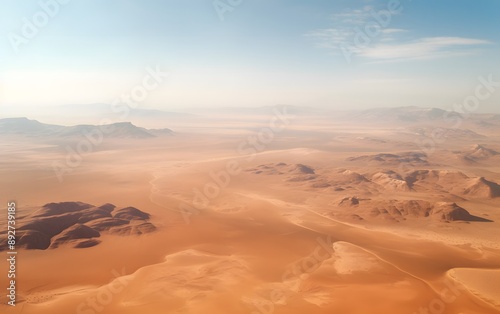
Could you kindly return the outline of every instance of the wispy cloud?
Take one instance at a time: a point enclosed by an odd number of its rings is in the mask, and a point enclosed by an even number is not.
[[[381,32],[385,34],[390,34],[406,32],[408,30],[401,29],[390,28],[386,29],[383,29]]]
[[[368,5],[360,9],[353,9],[344,11],[344,12],[332,14],[331,18],[334,23],[341,23],[355,25],[360,25],[366,22],[366,20],[370,18],[370,12],[373,11],[373,7]]]
[[[306,36],[315,40],[315,46],[323,48],[328,48],[340,50],[342,46],[357,46],[350,48],[358,50],[357,52],[360,52],[368,47],[372,41],[382,42],[393,41],[397,39],[397,35],[406,32],[408,30],[391,28],[385,29],[380,29],[377,38],[369,38],[369,41],[357,43],[355,42],[357,34],[361,34],[367,37],[358,26],[352,28],[336,28],[320,29],[307,33]]]
[[[347,42],[355,36],[356,29],[366,23],[370,16],[371,6],[366,6],[361,9],[349,10],[339,13],[331,14],[331,20],[334,26],[331,28],[315,30],[306,34],[306,36],[314,39],[317,46],[323,48],[338,49],[341,44]]]
[[[382,24],[377,15],[380,16],[380,11],[376,12],[372,6],[366,6],[361,9],[349,10],[331,15],[333,27],[311,31],[305,35],[312,39],[317,47],[325,48],[337,54],[342,55],[350,62],[352,55],[357,56],[371,62],[396,62],[410,60],[421,60],[474,54],[483,46],[492,42],[480,39],[457,37],[437,37],[411,38],[411,32],[405,29],[389,27],[393,17],[388,18],[386,23]]]
[[[359,52],[360,56],[374,60],[385,61],[400,61],[407,60],[430,59],[462,55],[469,55],[475,53],[477,47],[492,43],[486,40],[457,37],[428,37],[406,42],[391,44],[378,44],[372,47],[368,47]]]

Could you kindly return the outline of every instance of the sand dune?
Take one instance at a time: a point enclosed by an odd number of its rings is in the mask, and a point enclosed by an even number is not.
[[[496,308],[496,309],[500,310],[500,303],[497,298],[500,294],[500,269],[477,269],[457,268],[451,270],[447,273],[450,277],[464,285],[468,290]]]

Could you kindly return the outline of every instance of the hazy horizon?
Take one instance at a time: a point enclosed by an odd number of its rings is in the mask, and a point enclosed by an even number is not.
[[[190,114],[194,115],[198,112],[202,114],[209,112],[236,112],[240,110],[256,110],[256,113],[260,109],[272,108],[278,106],[285,106],[292,108],[300,109],[313,112],[317,111],[322,112],[360,112],[374,110],[397,110],[414,108],[424,110],[440,109],[449,112],[464,113],[456,110],[453,106],[447,107],[407,105],[409,106],[378,106],[362,108],[350,108],[346,106],[339,108],[324,106],[302,106],[283,104],[269,104],[271,105],[253,106],[224,106],[206,107],[200,106],[171,108],[153,107],[149,106],[141,107],[128,107],[132,110],[147,111],[158,111],[168,113]],[[68,110],[73,108],[80,110],[84,109],[89,115],[96,111],[113,113],[113,105],[104,103],[89,103],[87,104],[65,104],[61,105],[31,106],[24,106],[0,107],[0,118],[27,117],[43,115],[44,110],[59,109],[63,109]],[[478,110],[472,113],[481,114],[496,114],[500,113],[500,107],[495,110]],[[127,104],[119,104],[124,107]],[[88,107],[88,109],[83,108]]]

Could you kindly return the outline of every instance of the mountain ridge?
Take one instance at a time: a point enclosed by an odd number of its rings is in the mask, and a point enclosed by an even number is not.
[[[42,123],[37,120],[31,120],[25,117],[19,117],[15,118],[8,118],[0,119],[0,135],[17,135],[33,137],[44,136],[63,137],[73,137],[100,132],[107,137],[116,138],[150,138],[167,135],[172,135],[175,133],[170,129],[166,128],[160,129],[148,129],[136,126],[130,122],[120,122],[103,125],[97,125],[83,124],[71,126],[66,126]]]

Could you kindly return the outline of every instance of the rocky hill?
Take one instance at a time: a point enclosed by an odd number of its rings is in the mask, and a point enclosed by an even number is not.
[[[71,245],[76,248],[83,248],[98,245],[102,234],[112,234],[125,236],[138,235],[155,231],[156,227],[149,222],[150,215],[134,207],[118,208],[112,204],[106,204],[99,206],[78,202],[64,202],[60,203],[49,203],[35,210],[27,216],[22,218],[18,227],[16,237],[17,242],[16,247],[20,248],[44,250],[50,248],[56,248],[62,245]],[[7,239],[4,231],[0,236],[0,250],[7,250]]]

